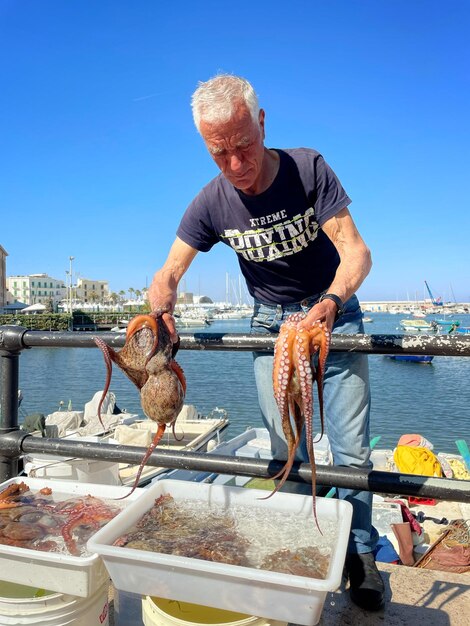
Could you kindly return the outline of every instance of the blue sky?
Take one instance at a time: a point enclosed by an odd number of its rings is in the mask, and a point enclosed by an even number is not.
[[[353,201],[349,208],[362,235],[372,251],[374,268],[359,292],[361,299],[423,298],[425,278],[435,293],[449,300],[470,301],[468,237],[470,230],[467,189],[470,159],[469,45],[470,3],[465,0],[322,0],[235,2],[176,2],[104,0],[0,0],[0,244],[8,251],[7,275],[44,272],[64,280],[70,255],[75,256],[73,270],[84,278],[107,279],[113,291],[144,288],[165,259],[181,217],[190,200],[217,171],[193,125],[189,102],[197,83],[223,71],[243,75],[253,83],[266,113],[266,144],[274,148],[306,146],[319,150],[336,172]],[[239,271],[234,253],[220,243],[208,254],[198,254],[182,286],[188,290],[224,299],[226,272],[236,281]]]

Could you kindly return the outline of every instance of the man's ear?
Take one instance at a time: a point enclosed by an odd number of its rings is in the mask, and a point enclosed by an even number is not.
[[[261,129],[263,141],[265,138],[265,111],[262,109],[260,109],[259,114],[259,124]]]

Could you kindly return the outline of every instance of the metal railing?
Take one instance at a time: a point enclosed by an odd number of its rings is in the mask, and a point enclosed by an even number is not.
[[[16,476],[18,472],[18,460],[25,453],[46,453],[60,456],[102,460],[138,465],[146,450],[130,446],[35,437],[19,429],[18,412],[19,358],[23,350],[36,347],[96,347],[93,339],[97,333],[32,331],[16,326],[1,326],[0,331],[1,387],[0,392],[0,482]],[[458,480],[331,466],[317,465],[317,483],[326,487],[341,487],[382,493],[428,497],[470,503],[470,482]],[[351,351],[372,354],[417,354],[470,357],[470,336],[436,335],[339,335],[333,334],[330,351]],[[177,452],[156,449],[147,463],[151,466],[247,476],[266,477],[274,476],[283,466],[282,462],[181,451]],[[213,333],[181,333],[180,349],[203,350],[272,351],[277,336]],[[289,475],[291,481],[311,483],[311,469],[307,463],[295,463]],[[110,345],[116,347],[124,346],[125,336],[115,333],[100,333],[100,337]]]

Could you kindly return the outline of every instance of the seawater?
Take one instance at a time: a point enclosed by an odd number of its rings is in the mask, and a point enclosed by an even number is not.
[[[394,361],[382,355],[369,355],[372,393],[371,436],[381,436],[378,448],[393,448],[403,433],[419,433],[433,443],[436,451],[456,453],[455,439],[470,439],[470,357],[436,357],[430,365]],[[103,389],[106,373],[101,351],[93,348],[34,348],[22,352],[20,359],[20,385],[24,398],[20,410],[20,418],[35,412],[47,414],[59,409],[61,400],[65,409],[70,402],[74,410],[81,410],[97,391]],[[241,433],[248,427],[263,426],[259,411],[250,352],[182,350],[176,355],[187,376],[187,403],[194,404],[201,413],[206,414],[216,407],[224,408],[229,413],[230,424],[224,435],[225,439]],[[114,368],[111,389],[115,393],[119,409],[142,414],[137,390],[118,368]],[[400,334],[399,322],[404,316],[381,313],[366,313],[374,322],[365,324],[365,334]],[[248,333],[250,319],[218,321],[205,328],[206,332]],[[470,315],[458,315],[462,326],[470,326]],[[195,328],[193,332],[205,332]]]

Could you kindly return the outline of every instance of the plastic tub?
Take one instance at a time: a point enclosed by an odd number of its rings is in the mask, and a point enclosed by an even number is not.
[[[259,500],[267,495],[265,491],[211,484],[171,480],[160,480],[144,491],[143,495],[87,541],[89,550],[102,556],[116,588],[129,592],[186,602],[309,626],[317,623],[320,618],[327,593],[340,587],[351,523],[352,507],[347,501],[328,498],[316,498],[316,506],[319,523],[331,523],[337,529],[326,578],[316,579],[263,570],[252,567],[244,567],[179,556],[119,547],[112,545],[116,539],[124,534],[153,506],[155,499],[165,494],[171,494],[175,501],[182,500],[220,505],[227,509],[238,504],[264,510],[268,519],[274,511],[295,516],[304,536],[308,533],[319,533],[313,520],[311,496],[278,492],[267,500]]]
[[[75,556],[51,552],[44,552],[36,550],[0,544],[1,577],[8,582],[43,588],[56,592],[82,597],[92,596],[98,588],[109,581],[109,575],[100,557],[96,553],[88,556]],[[51,487],[52,495],[59,494],[61,500],[77,495],[90,495],[102,498],[113,499],[119,498],[129,493],[130,487],[123,487],[76,483],[68,481],[51,481],[22,477],[18,477],[0,484],[0,492],[11,484],[24,482],[28,485],[33,493],[45,487]],[[138,498],[143,493],[143,489],[137,489],[134,493],[121,503],[125,507]]]
[[[105,626],[109,625],[108,608],[108,582],[103,584],[90,596],[85,598],[62,594],[31,587],[0,581],[0,626],[21,625],[67,626],[71,624],[75,626]]]
[[[286,622],[275,621],[231,611],[226,611],[205,606],[182,602],[177,602],[160,598],[147,596],[142,599],[142,610],[143,622],[145,626],[198,626],[202,625],[225,626],[286,626]]]

